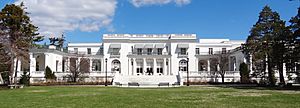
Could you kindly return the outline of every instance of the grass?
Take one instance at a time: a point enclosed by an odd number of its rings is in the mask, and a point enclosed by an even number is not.
[[[251,108],[260,107],[269,108],[267,107],[295,108],[300,107],[300,91],[280,90],[261,90],[254,88],[227,88],[221,87],[199,86],[172,88],[157,88],[153,89],[147,88],[121,88],[111,87],[89,86],[38,86],[34,87],[27,87],[23,89],[9,90],[0,90],[0,108],[22,108],[26,107],[35,108],[48,108],[52,107],[59,108],[81,108],[86,107],[97,108],[110,107],[135,108],[133,107],[142,108],[157,108],[170,107],[174,108],[193,107],[213,107],[220,108],[224,107],[237,108]]]

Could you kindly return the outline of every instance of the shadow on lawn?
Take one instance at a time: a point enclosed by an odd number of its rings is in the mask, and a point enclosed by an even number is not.
[[[300,86],[286,86],[282,87],[278,86],[261,86],[254,84],[233,84],[235,85],[229,84],[220,84],[216,85],[212,85],[212,86],[224,88],[228,88],[241,89],[246,89],[250,90],[248,89],[259,90],[280,90],[285,91],[283,90],[296,91],[300,91]]]

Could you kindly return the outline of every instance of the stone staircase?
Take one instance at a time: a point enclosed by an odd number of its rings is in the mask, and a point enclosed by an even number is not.
[[[161,83],[169,83],[169,87],[176,86],[180,86],[178,85],[180,81],[176,75],[165,75],[167,76],[161,75],[155,75],[151,76],[141,75],[137,76],[125,75],[115,75],[113,82],[113,85],[117,86],[128,87],[129,87],[128,83],[138,83],[140,87],[159,87],[157,86]]]

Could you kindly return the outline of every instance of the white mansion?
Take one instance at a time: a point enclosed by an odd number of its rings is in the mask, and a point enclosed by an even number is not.
[[[29,71],[31,78],[31,83],[45,82],[45,68],[48,66],[56,75],[56,81],[68,81],[67,75],[71,73],[70,68],[78,65],[77,71],[86,71],[82,74],[86,76],[80,80],[90,82],[104,82],[107,75],[108,81],[115,85],[126,85],[129,83],[136,83],[144,85],[156,85],[162,83],[173,85],[177,84],[180,85],[187,81],[187,74],[190,82],[221,82],[221,75],[217,72],[221,69],[220,64],[222,64],[218,58],[219,55],[224,54],[228,54],[228,64],[225,73],[225,82],[239,82],[240,79],[239,66],[242,62],[246,62],[243,54],[240,49],[240,46],[245,42],[242,40],[216,39],[201,39],[197,40],[196,34],[103,34],[103,43],[68,43],[68,51],[56,50],[56,46],[51,46],[47,49],[32,49],[30,52],[30,60],[29,64],[25,62],[19,62],[18,70],[20,75],[23,71]],[[85,66],[79,63],[85,61]]]

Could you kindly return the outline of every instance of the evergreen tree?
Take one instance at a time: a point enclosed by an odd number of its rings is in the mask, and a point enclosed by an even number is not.
[[[257,71],[263,72],[268,71],[268,80],[270,84],[271,85],[275,85],[274,68],[277,67],[281,68],[282,66],[283,55],[284,49],[284,44],[283,42],[285,30],[286,30],[285,25],[285,21],[281,20],[279,15],[277,12],[273,12],[269,6],[265,6],[261,12],[260,12],[258,21],[256,23],[252,28],[246,42],[246,47],[245,52],[252,55],[253,57],[255,67],[258,64],[262,64],[264,65],[260,65],[260,68],[256,67],[256,69],[261,69]],[[283,75],[283,71],[279,70],[281,74],[282,75]],[[283,82],[285,81],[283,80],[279,80]],[[276,60],[273,58],[277,57]]]
[[[298,8],[298,12],[296,16],[291,18],[291,20],[289,22],[292,24],[289,26],[292,32],[292,35],[288,38],[289,40],[289,44],[287,44],[289,49],[288,54],[287,64],[288,64],[287,70],[289,70],[291,72],[295,72],[296,63],[299,62],[300,62],[300,8]],[[298,81],[300,81],[300,73],[296,71]]]
[[[55,74],[53,73],[51,69],[47,66],[45,70],[45,78],[48,80],[55,80],[56,78]]]
[[[240,77],[241,83],[248,83],[249,81],[249,74],[250,72],[246,63],[242,63],[241,62],[240,67],[239,69],[241,78]]]
[[[10,4],[5,6],[1,11],[0,14],[0,42],[3,47],[5,50],[7,55],[9,55],[10,70],[10,74],[9,74],[11,78],[14,76],[16,77],[17,71],[18,66],[14,64],[14,60],[16,59],[16,64],[17,64],[19,60],[23,59],[25,60],[23,61],[28,60],[29,56],[28,53],[30,47],[35,46],[34,42],[37,42],[43,40],[43,39],[44,38],[37,33],[38,28],[32,24],[29,17],[27,12],[24,11],[24,6],[22,2],[21,5]],[[9,80],[10,84],[12,81],[12,79]],[[14,81],[16,82],[16,78],[15,79]],[[16,67],[16,69],[13,68]]]
[[[29,76],[28,72],[24,71],[20,79],[19,83],[24,85],[29,86],[30,84],[30,74]]]

